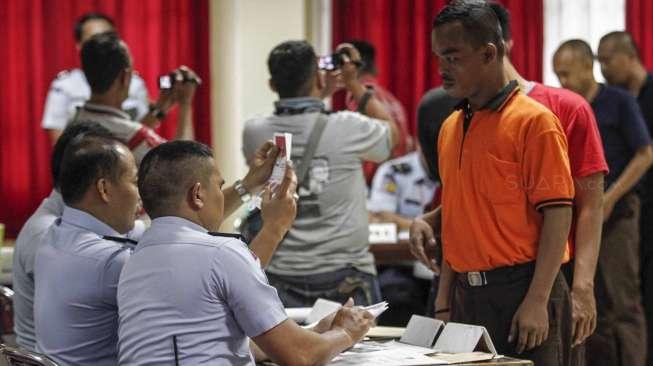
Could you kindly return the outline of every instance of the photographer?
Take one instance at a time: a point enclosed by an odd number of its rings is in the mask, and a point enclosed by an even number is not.
[[[133,151],[138,163],[147,151],[165,141],[153,130],[160,122],[174,105],[178,104],[180,109],[175,139],[191,139],[193,135],[192,128],[192,99],[200,81],[193,71],[183,65],[170,74],[170,88],[161,91],[158,101],[152,106],[140,123],[132,120],[130,116],[119,108],[128,95],[132,74],[132,60],[126,45],[113,31],[94,35],[82,45],[81,56],[82,68],[91,88],[91,98],[78,111],[72,122],[76,123],[89,121],[99,123],[111,131],[114,136],[125,143]]]
[[[369,304],[379,300],[380,294],[373,257],[368,250],[368,223],[366,209],[366,191],[362,168],[362,160],[382,161],[388,158],[399,137],[397,125],[375,97],[359,80],[357,65],[361,63],[358,51],[349,44],[340,45],[331,57],[318,59],[311,45],[304,41],[287,41],[274,48],[269,55],[270,87],[281,97],[275,104],[275,115],[246,121],[243,137],[243,151],[247,161],[251,162],[255,148],[278,132],[287,132],[293,134],[291,158],[298,173],[299,192],[298,212],[296,220],[272,258],[268,268],[270,284],[276,287],[285,307],[310,306],[320,297],[342,302],[351,296],[357,304]],[[340,86],[346,88],[358,102],[361,113],[347,112],[327,113],[321,99],[335,92]],[[315,149],[311,155],[309,146]]]

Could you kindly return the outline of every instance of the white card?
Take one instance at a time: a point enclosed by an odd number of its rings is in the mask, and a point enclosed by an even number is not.
[[[280,151],[275,162],[271,176],[269,182],[274,188],[281,183],[284,177],[286,169],[287,163],[290,161],[292,144],[292,134],[288,133],[274,133],[274,144],[278,147]]]
[[[319,297],[314,304],[311,311],[306,319],[306,324],[312,324],[318,322],[326,316],[338,310],[342,306],[340,303],[320,298]]]
[[[483,339],[483,345],[491,354],[496,354],[496,350],[487,331],[484,327],[458,323],[449,322],[444,328],[437,341],[434,347],[435,350],[448,353],[465,353],[472,352],[478,347],[480,339]]]
[[[437,319],[416,315],[412,315],[405,330],[399,342],[417,346],[431,348],[435,339],[435,338],[443,326],[443,322]]]
[[[369,223],[369,242],[375,244],[393,244],[398,242],[397,234],[397,225],[394,223]]]

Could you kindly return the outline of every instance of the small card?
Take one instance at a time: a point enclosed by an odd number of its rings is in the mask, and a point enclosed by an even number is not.
[[[365,307],[361,308],[369,312],[376,318],[386,311],[389,307],[388,302],[385,301]]]
[[[278,147],[280,151],[275,163],[269,182],[273,187],[275,187],[280,184],[283,180],[285,173],[287,164],[290,160],[292,143],[292,133],[274,133],[274,144]]]
[[[373,244],[393,244],[398,242],[397,231],[397,225],[394,223],[369,223],[369,242]]]
[[[484,327],[458,323],[449,322],[444,328],[437,341],[434,347],[435,351],[450,353],[469,353],[474,351],[478,348],[485,348],[480,350],[489,352],[495,355],[497,353],[488,332]]]
[[[431,348],[436,337],[442,328],[444,324],[443,322],[437,319],[417,315],[413,315],[409,321],[405,331],[401,337],[400,342],[416,346]]]
[[[328,315],[338,310],[343,305],[339,303],[321,298],[317,299],[312,308],[312,309],[306,319],[306,323],[310,325],[319,321]]]

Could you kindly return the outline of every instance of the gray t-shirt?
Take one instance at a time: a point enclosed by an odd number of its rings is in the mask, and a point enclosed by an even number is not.
[[[231,237],[210,235],[203,227],[182,218],[169,216],[154,219],[150,228],[145,232],[134,253],[122,272],[118,288],[119,326],[119,365],[174,365],[174,341],[176,341],[179,365],[253,365],[254,361],[250,351],[248,337],[255,337],[273,328],[288,318],[274,288],[270,286],[257,258],[242,242]]]
[[[35,351],[36,345],[36,339],[34,329],[33,302],[34,298],[34,260],[42,238],[48,229],[63,212],[64,204],[61,194],[53,190],[23,226],[16,240],[14,248],[12,274],[12,282],[15,293],[13,298],[14,316],[14,327],[17,344],[28,350]]]
[[[47,355],[60,365],[116,365],[117,358],[118,314],[116,299],[116,293],[120,272],[131,253],[131,247],[121,242],[104,239],[103,236],[124,237],[89,213],[66,206],[60,219],[53,224],[43,238],[42,247],[37,251],[34,270],[35,278],[34,318],[38,351]]]
[[[366,187],[361,165],[362,160],[379,162],[388,158],[391,151],[390,132],[387,124],[355,112],[336,112],[328,115],[328,120],[306,178],[298,191],[300,196],[296,220],[285,238],[280,244],[267,269],[271,274],[297,276],[332,272],[350,266],[371,274],[376,274],[373,256],[368,252],[369,240],[368,218],[366,208]],[[298,168],[306,143],[318,116],[318,112],[292,115],[275,115],[246,121],[243,137],[243,152],[248,161],[264,141],[272,139],[275,132],[292,133],[292,161]]]

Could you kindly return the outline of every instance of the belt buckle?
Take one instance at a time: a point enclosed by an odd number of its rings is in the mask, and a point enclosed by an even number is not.
[[[483,280],[483,275],[479,272],[468,272],[467,275],[467,279],[470,286],[477,287],[485,285],[484,281]]]

